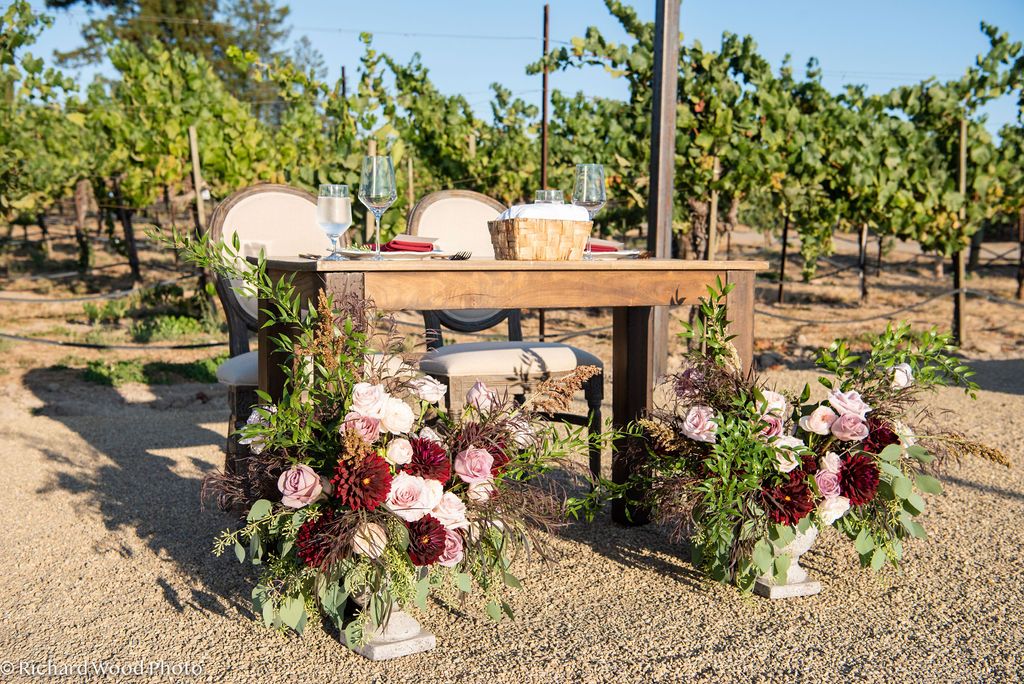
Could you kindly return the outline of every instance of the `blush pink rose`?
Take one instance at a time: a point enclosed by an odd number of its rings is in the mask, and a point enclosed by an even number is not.
[[[351,410],[363,416],[379,419],[383,417],[384,408],[388,395],[383,386],[362,382],[355,384],[352,389],[351,400]]]
[[[866,414],[873,409],[865,402],[857,391],[851,390],[847,392],[843,392],[836,390],[832,390],[828,396],[828,402],[832,407],[840,416],[847,415],[852,415],[856,416],[862,420],[866,420]]]
[[[351,431],[355,432],[361,436],[366,443],[371,444],[379,437],[381,430],[381,424],[379,419],[363,415],[352,411],[347,414],[341,427],[341,432]]]
[[[411,462],[413,454],[413,449],[411,444],[407,438],[398,437],[392,440],[388,445],[385,456],[386,460],[395,465],[405,465]]]
[[[818,406],[809,414],[800,418],[799,425],[805,432],[823,435],[829,434],[831,426],[838,416],[832,409],[827,406]]]
[[[714,410],[707,406],[696,405],[690,408],[683,422],[682,431],[686,436],[694,440],[709,443],[716,443],[716,436],[717,424],[714,420]]]
[[[866,438],[869,433],[869,429],[865,421],[854,414],[850,413],[841,416],[834,421],[831,426],[831,433],[838,439],[842,441],[860,441]]]
[[[407,383],[409,388],[419,399],[428,403],[435,404],[439,403],[444,397],[447,391],[447,386],[430,376],[423,376],[414,379]]]
[[[380,420],[381,427],[388,432],[395,434],[405,434],[412,430],[415,420],[415,416],[411,407],[403,400],[393,397],[389,397],[385,402],[382,416]]]
[[[491,479],[486,481],[478,482],[470,484],[467,491],[467,497],[472,501],[479,503],[483,503],[491,499],[496,492],[496,488]]]
[[[765,427],[761,431],[761,435],[768,437],[777,437],[781,435],[783,430],[783,420],[771,412],[762,416],[761,420],[765,423]]]
[[[455,471],[463,481],[470,484],[483,482],[491,479],[491,472],[493,465],[493,457],[487,450],[471,446],[457,455],[455,461]]]
[[[466,404],[473,406],[481,412],[485,413],[497,406],[499,402],[497,392],[489,388],[486,384],[478,380],[466,394]]]
[[[788,400],[781,394],[771,390],[764,390],[761,392],[764,401],[759,408],[761,409],[764,414],[771,414],[779,417],[784,418],[787,412],[788,406]]]
[[[913,384],[913,369],[908,363],[900,363],[891,368],[892,376],[892,387],[899,389],[907,387]]]
[[[321,479],[309,466],[298,464],[280,474],[277,485],[282,495],[281,503],[287,507],[296,508],[302,508],[319,498],[323,490]]]
[[[399,472],[393,478],[390,492],[386,501],[387,508],[397,516],[409,522],[418,521],[435,508],[442,498],[443,490],[441,483],[434,480],[429,480],[403,472]]]
[[[819,461],[819,469],[838,475],[841,468],[841,459],[837,453],[829,451]]]
[[[450,530],[469,528],[469,524],[466,514],[466,505],[458,496],[451,492],[445,492],[442,496],[440,501],[435,508],[431,511],[431,515],[441,523],[446,528]]]
[[[824,470],[818,470],[814,476],[819,492],[825,497],[835,497],[840,495],[840,481],[837,474]]]
[[[446,533],[444,549],[440,557],[438,558],[437,563],[446,567],[453,567],[459,564],[464,558],[464,546],[461,534],[448,528]]]
[[[818,505],[817,512],[820,519],[826,525],[830,525],[843,516],[850,509],[850,502],[847,497],[839,496],[834,497],[827,497]]]
[[[383,552],[386,546],[387,540],[387,534],[385,529],[382,525],[373,522],[359,523],[355,531],[352,542],[354,551],[373,559],[377,559]]]

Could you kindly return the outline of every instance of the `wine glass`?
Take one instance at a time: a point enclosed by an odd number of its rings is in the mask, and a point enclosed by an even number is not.
[[[397,190],[394,169],[390,156],[366,156],[363,160],[358,198],[375,217],[376,235],[375,253],[371,260],[381,260],[380,228],[381,216],[395,201],[397,197]]]
[[[338,240],[342,237],[352,224],[351,209],[351,201],[348,185],[322,184],[319,188],[319,194],[317,202],[317,220],[331,242],[331,254],[322,260],[327,261],[338,261],[347,259],[338,252]]]
[[[572,199],[573,204],[585,208],[591,221],[598,212],[602,209],[606,202],[606,195],[604,171],[603,165],[597,164],[577,164],[576,169],[575,180]],[[593,260],[590,241],[588,237],[584,258],[584,260]]]
[[[535,191],[535,203],[556,204],[564,204],[564,197],[561,190],[553,189],[544,189]]]

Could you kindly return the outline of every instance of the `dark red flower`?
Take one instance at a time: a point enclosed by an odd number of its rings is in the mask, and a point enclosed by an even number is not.
[[[412,461],[404,466],[404,471],[410,474],[446,483],[450,479],[451,464],[446,451],[442,445],[432,440],[420,438],[411,438],[410,442],[413,449]]]
[[[878,454],[887,446],[899,443],[899,437],[892,428],[891,425],[879,419],[868,417],[867,422],[869,430],[869,435],[861,442],[861,448],[869,453]]]
[[[492,476],[497,477],[503,468],[510,460],[504,449],[493,448],[488,450],[493,457]]]
[[[849,454],[843,461],[840,472],[841,489],[842,495],[847,497],[852,505],[863,505],[874,499],[879,483],[879,471],[877,465],[869,455],[861,453]]]
[[[430,565],[438,560],[445,548],[446,532],[444,526],[435,518],[428,514],[419,520],[409,524],[409,543],[408,550],[409,556],[413,563],[418,566]]]
[[[801,468],[805,474],[812,475],[818,471],[819,467],[817,454],[813,453],[805,453],[800,457],[802,462]]]
[[[325,529],[334,519],[334,512],[329,509],[322,509],[321,515],[315,519],[306,520],[300,527],[297,534],[296,543],[297,553],[306,565],[315,568],[323,569],[328,555],[335,541],[325,534]]]
[[[387,498],[392,482],[392,476],[389,465],[381,456],[371,451],[353,463],[343,460],[339,461],[336,467],[335,474],[331,481],[334,488],[333,495],[344,505],[355,511],[363,509],[373,511]]]
[[[774,488],[762,490],[762,498],[769,518],[777,524],[795,525],[813,510],[814,506],[812,494],[806,480],[806,475],[802,470],[798,469],[790,473],[788,481]]]

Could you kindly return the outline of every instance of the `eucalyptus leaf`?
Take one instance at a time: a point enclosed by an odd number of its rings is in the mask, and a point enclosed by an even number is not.
[[[906,499],[904,503],[904,508],[909,508],[911,512],[918,515],[922,513],[926,510],[926,504],[923,498],[918,493],[911,493]]]
[[[763,539],[757,542],[754,547],[751,560],[761,574],[766,574],[771,570],[772,564],[772,551],[770,543]]]
[[[501,608],[497,602],[491,601],[485,606],[485,611],[490,618],[495,622],[500,622],[502,618],[502,612]]]
[[[776,583],[782,584],[786,583],[788,570],[791,564],[791,558],[789,554],[783,554],[775,558],[774,565],[774,576]]]
[[[464,573],[459,573],[456,578],[458,589],[464,593],[470,593],[472,586],[472,580],[471,575]]]
[[[880,548],[876,548],[872,554],[870,566],[874,571],[879,571],[885,563],[887,558],[885,552]]]
[[[893,480],[892,485],[894,494],[901,499],[906,499],[913,493],[913,489],[911,481],[905,477],[900,477]]]
[[[264,499],[260,499],[253,504],[247,516],[247,521],[251,523],[266,517],[272,512],[272,503],[269,501]]]
[[[244,562],[246,555],[246,549],[240,542],[236,541],[234,545],[234,550],[236,557],[240,563]]]
[[[943,489],[940,481],[930,475],[920,474],[915,477],[915,484],[920,491],[931,494],[938,495],[942,493]]]
[[[867,529],[862,529],[858,534],[855,540],[854,545],[855,550],[860,554],[866,554],[874,548],[874,541]]]
[[[899,444],[891,444],[882,449],[878,456],[885,461],[894,463],[899,461],[903,453],[903,447]]]
[[[284,624],[298,631],[300,630],[300,623],[304,623],[305,617],[305,606],[304,601],[301,597],[286,597],[280,607],[280,617]]]

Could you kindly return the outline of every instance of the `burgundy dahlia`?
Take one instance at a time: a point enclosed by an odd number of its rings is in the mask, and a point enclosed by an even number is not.
[[[325,534],[325,529],[334,519],[334,512],[329,509],[322,509],[321,515],[315,519],[306,520],[300,527],[297,534],[296,543],[297,554],[306,565],[314,568],[323,569],[334,541]]]
[[[762,498],[769,518],[777,524],[795,525],[813,510],[814,506],[811,491],[807,483],[805,473],[798,469],[792,472],[787,481],[775,488],[762,490]]]
[[[878,454],[887,446],[899,443],[899,437],[888,423],[876,418],[870,417],[866,421],[869,429],[869,435],[861,444],[862,448],[869,453]]]
[[[492,471],[492,476],[497,477],[505,465],[509,463],[510,459],[503,448],[501,449],[487,449],[493,458]]]
[[[411,438],[410,442],[413,448],[413,454],[410,463],[404,466],[405,472],[425,478],[436,480],[444,484],[450,479],[451,464],[446,451],[442,445],[432,440],[419,438]]]
[[[409,542],[408,551],[411,561],[418,566],[426,566],[434,563],[439,559],[445,548],[446,534],[445,528],[436,518],[428,514],[419,520],[409,523]]]
[[[847,497],[853,506],[866,504],[874,498],[879,484],[879,470],[873,459],[868,455],[862,453],[850,454],[844,459],[840,472],[841,490],[843,496]]]
[[[335,474],[331,481],[334,489],[334,496],[344,505],[355,511],[363,509],[373,511],[387,498],[392,482],[392,475],[388,464],[378,453],[372,452],[367,454],[353,463],[341,459],[336,466]]]

